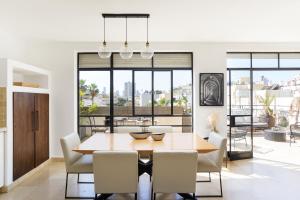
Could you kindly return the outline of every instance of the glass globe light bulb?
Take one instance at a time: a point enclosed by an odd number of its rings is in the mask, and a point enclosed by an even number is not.
[[[99,57],[103,59],[108,58],[110,57],[112,53],[108,47],[106,43],[107,42],[103,42],[103,44],[100,48],[98,53]]]
[[[120,51],[120,55],[122,59],[128,59],[132,58],[133,54],[133,50],[132,52],[131,50],[128,46],[128,44],[126,41],[123,47],[122,47]]]
[[[153,57],[154,53],[154,51],[150,48],[149,41],[148,43],[147,41],[146,46],[141,52],[141,57],[144,59],[151,59]]]

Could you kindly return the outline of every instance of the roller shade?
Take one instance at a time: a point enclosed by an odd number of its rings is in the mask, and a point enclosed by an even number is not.
[[[80,54],[79,55],[79,68],[106,68],[110,67],[110,59],[103,59],[99,57],[97,53],[82,53]]]
[[[155,54],[154,57],[154,67],[157,68],[192,68],[192,54],[188,53],[165,53],[161,54]]]
[[[144,59],[139,55],[141,54],[133,54],[132,58],[130,59],[122,59],[120,55],[117,53],[118,54],[113,54],[113,61],[114,65],[112,65],[116,68],[136,68],[134,67],[143,68],[151,68],[152,66],[152,60],[150,59]]]

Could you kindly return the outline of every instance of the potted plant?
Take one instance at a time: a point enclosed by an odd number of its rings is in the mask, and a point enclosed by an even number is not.
[[[270,109],[272,108],[270,107],[275,98],[275,96],[271,96],[267,92],[265,97],[259,96],[256,97],[260,104],[261,103],[263,106],[264,110],[268,123],[268,128],[271,128],[275,126],[275,118],[276,116],[273,110],[274,109]]]

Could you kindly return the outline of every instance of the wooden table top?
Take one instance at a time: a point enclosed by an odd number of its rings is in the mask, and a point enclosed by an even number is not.
[[[162,141],[153,141],[151,136],[146,139],[140,140],[136,140],[131,137],[128,133],[115,133],[111,134],[105,133],[97,133],[92,136],[82,143],[76,148],[72,150],[84,154],[91,154],[95,151],[120,151],[135,150],[139,152],[153,152],[153,150],[196,150],[200,153],[207,153],[213,151],[218,150],[218,148],[212,144],[208,142],[196,134],[190,133],[167,133]]]

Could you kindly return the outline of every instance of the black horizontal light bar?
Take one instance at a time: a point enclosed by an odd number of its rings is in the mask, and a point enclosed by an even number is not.
[[[108,13],[104,13],[101,15],[105,18],[149,18],[150,16],[150,14],[144,13],[124,13],[114,14]]]

